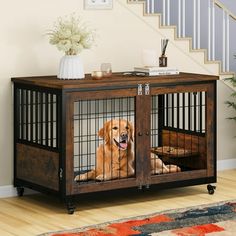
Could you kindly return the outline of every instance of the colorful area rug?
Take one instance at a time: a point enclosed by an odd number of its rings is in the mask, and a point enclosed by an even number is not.
[[[206,235],[213,236],[236,235],[236,200],[229,202],[222,202],[217,204],[200,206],[192,208],[176,210],[172,210],[159,213],[111,222],[76,229],[69,231],[49,233],[42,235],[49,236],[132,236],[155,236],[159,235],[168,236],[202,236]]]

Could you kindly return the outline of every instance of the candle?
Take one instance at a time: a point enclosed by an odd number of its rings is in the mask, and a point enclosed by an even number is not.
[[[148,67],[157,66],[158,64],[158,59],[157,52],[155,50],[151,49],[144,49],[142,53],[142,62],[144,66]]]

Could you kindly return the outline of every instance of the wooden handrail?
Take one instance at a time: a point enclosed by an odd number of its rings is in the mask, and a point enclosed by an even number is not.
[[[231,11],[223,4],[219,1],[217,0],[213,0],[214,3],[223,10],[227,12],[230,16],[232,18],[235,20],[236,20],[236,15]],[[146,2],[146,0],[126,0],[129,2],[137,2],[135,3],[140,2]]]
[[[229,14],[229,15],[232,19],[236,20],[236,15],[231,11],[223,4],[217,0],[213,0],[215,4],[216,5]]]

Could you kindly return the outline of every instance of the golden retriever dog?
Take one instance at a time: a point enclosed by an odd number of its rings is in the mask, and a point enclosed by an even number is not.
[[[85,181],[91,179],[102,181],[121,178],[125,178],[130,177],[135,175],[134,166],[133,141],[133,127],[132,123],[126,120],[122,119],[113,119],[104,123],[104,127],[99,130],[98,136],[104,139],[104,143],[99,145],[97,149],[96,156],[96,168],[84,174],[77,175],[75,178],[75,181]]]
[[[85,181],[89,180],[108,181],[106,180],[125,178],[134,176],[135,172],[134,161],[133,144],[134,138],[134,128],[131,122],[123,119],[113,119],[104,123],[104,127],[99,130],[98,135],[100,137],[104,140],[104,143],[99,145],[97,149],[96,156],[96,168],[86,173],[77,175],[74,180],[77,181]],[[160,174],[181,171],[179,167],[175,165],[165,165],[159,157],[151,152],[151,174]]]

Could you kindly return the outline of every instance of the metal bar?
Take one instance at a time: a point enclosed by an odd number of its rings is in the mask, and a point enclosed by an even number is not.
[[[53,93],[50,93],[50,142],[51,140],[50,145],[52,148],[54,145],[53,140],[54,142],[54,110],[53,108],[54,104],[53,97]]]
[[[188,93],[188,130],[191,131],[191,93]]]
[[[199,118],[200,116],[199,121],[199,132],[202,133],[202,104],[203,106],[202,101],[202,92],[200,92],[199,97]]]
[[[167,94],[166,97],[166,116],[167,126],[169,126],[169,94]]]
[[[180,112],[179,106],[180,108],[180,103],[179,99],[180,101],[179,97],[179,93],[177,93],[177,129],[179,129],[180,125],[180,113],[179,110]]]
[[[182,100],[183,114],[182,113],[183,117],[182,123],[183,123],[182,129],[184,130],[185,128],[185,93],[182,93]]]
[[[27,118],[29,118],[28,105],[29,105],[28,102],[28,91],[30,90],[25,90],[26,94],[26,98],[25,96],[26,101],[25,105],[26,111],[26,118],[25,122],[26,128],[26,138],[27,142],[29,138],[29,126],[28,128],[29,123],[29,119]]]
[[[45,128],[44,126],[45,130],[45,145],[48,146],[49,146],[49,127],[48,129],[49,125],[48,125],[49,123],[48,119],[49,115],[49,111],[48,107],[49,109],[48,97],[48,93],[45,93]]]
[[[91,126],[92,120],[87,120],[88,128],[88,134],[87,132],[88,138],[88,150],[87,150],[89,154],[88,164],[91,170],[91,133],[92,135],[91,130]],[[91,99],[89,102],[88,100],[88,105],[87,110],[88,116],[91,116],[91,101],[92,103]]]
[[[78,159],[79,164],[79,168],[80,172],[83,171],[83,154],[82,156],[83,152],[83,142],[80,141],[82,141],[83,129],[83,125],[81,117],[83,113],[83,101],[78,101],[79,107],[79,123],[78,127],[79,131],[79,150],[78,155],[79,161]]]
[[[111,99],[111,121],[112,119],[111,124],[112,127],[113,125],[113,121],[116,117],[115,116],[115,109],[116,99]],[[113,153],[111,150],[111,155],[110,160],[111,166],[113,166]],[[110,175],[111,173],[111,178],[113,177],[112,168],[111,168],[110,172],[111,171]],[[111,132],[111,140],[113,140],[113,132]]]
[[[121,110],[122,112],[121,106],[122,108],[122,98],[118,98],[119,104],[119,110],[118,108],[119,112],[119,121],[122,116],[122,114]],[[121,170],[120,166],[121,162],[119,160],[119,179],[120,177],[120,168]],[[119,148],[119,159],[121,156],[121,151]],[[121,127],[120,126],[120,121],[119,124],[119,131]]]
[[[152,141],[152,146],[150,147],[155,147],[156,145],[156,136],[157,134],[158,144],[157,146],[159,146],[161,142],[160,143],[160,139],[159,136],[160,138],[161,126],[163,126],[159,123],[161,123],[161,109],[159,105],[160,101],[159,96],[163,96],[161,95],[157,96],[157,95],[153,96],[152,95],[153,101],[152,108],[154,107],[154,109],[152,109],[153,115],[152,119],[152,123],[151,126],[153,130]],[[156,135],[156,122],[153,121],[157,114],[158,114],[158,119],[156,119],[158,123],[157,125],[158,127],[158,132]],[[156,163],[154,162],[155,164],[154,169],[156,169]],[[158,108],[157,105],[157,98],[158,100]]]
[[[130,113],[130,108],[129,104],[130,106],[129,102],[130,98],[126,97],[127,110],[126,114],[127,126],[128,128],[128,123],[130,120],[129,111]],[[128,163],[128,161],[126,166],[127,170],[127,174],[126,172],[128,178],[128,172],[129,174],[128,169],[129,171]],[[128,157],[128,149],[127,147],[126,154]],[[130,132],[130,130],[127,131]]]
[[[152,103],[151,108],[151,146],[153,146],[153,141],[154,137],[153,139],[154,133],[154,125],[153,127],[154,120],[155,106],[155,98],[154,100],[155,96],[152,96],[152,98],[151,96],[152,101],[151,105]]]
[[[171,123],[173,128],[174,126],[174,94],[173,93],[171,94],[172,102],[171,101],[172,105],[171,110],[172,108],[171,116],[172,122]]]
[[[197,97],[196,99],[197,95],[197,92],[195,92],[193,93],[194,97],[194,129],[195,133],[197,129]]]
[[[40,144],[43,145],[43,113],[44,115],[43,106],[43,92],[41,92],[40,95]]]
[[[202,95],[203,95],[202,100],[204,111],[203,109],[202,124],[202,131],[205,132],[206,132],[206,118],[207,120],[206,115],[206,97],[207,93],[205,92],[203,92]]]
[[[96,132],[99,128],[99,117],[100,108],[99,106],[100,100],[95,100],[95,106],[96,108],[96,104],[97,104],[97,108],[96,109],[95,107],[95,111],[97,111],[98,116],[96,117],[95,117],[97,121],[96,123],[97,125],[95,126]],[[97,168],[97,158],[95,158],[95,176],[97,176],[96,170]],[[100,146],[99,145],[99,137],[97,137],[96,142],[96,147]]]
[[[33,90],[30,90],[30,140],[32,143],[34,139],[33,130],[34,121],[33,118],[33,107],[34,103],[33,98]]]
[[[20,120],[20,89],[19,89],[14,86],[14,138],[15,146],[18,139],[20,139],[20,127],[21,129]]]
[[[39,111],[38,102],[38,98],[39,94],[36,90],[35,95],[35,142],[37,143],[39,142],[38,131],[38,109]]]
[[[103,166],[103,178],[104,180],[105,170],[105,158],[104,160],[105,156],[105,147],[104,149],[105,145],[105,141],[103,138],[103,160],[102,158]],[[107,100],[103,99],[102,102],[103,102],[103,106],[102,109],[103,107],[103,112],[107,112],[106,108],[105,110],[105,103],[106,105],[105,101]],[[107,117],[107,113],[105,117],[105,115],[102,117],[103,121],[103,127],[104,125]]]
[[[61,110],[60,104],[62,101],[61,95],[56,95],[56,100],[55,98],[56,103],[55,110],[56,118],[55,116],[56,128],[56,148],[57,148],[61,147],[61,143],[60,143],[59,139],[61,120],[60,116]]]
[[[159,95],[158,98],[158,146],[162,146],[163,145],[162,142],[162,131],[163,129],[165,116],[164,111],[164,95]]]
[[[20,106],[21,114],[21,138],[23,141],[24,137],[24,91],[25,91],[24,89],[20,89],[21,91],[21,106],[20,104],[21,108]]]

